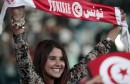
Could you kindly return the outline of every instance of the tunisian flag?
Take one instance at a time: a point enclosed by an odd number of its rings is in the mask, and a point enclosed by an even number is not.
[[[100,4],[90,2],[83,0],[5,0],[3,6],[2,11],[1,9],[0,20],[0,34],[2,31],[2,25],[3,21],[6,11],[7,8],[10,7],[27,6],[28,6],[39,9],[43,11],[47,12],[60,16],[71,18],[86,20],[88,20],[100,22],[107,22],[113,24],[122,25],[122,30],[121,40],[125,46],[127,51],[130,50],[130,38],[128,30],[128,26],[126,22],[127,21],[121,21],[121,13],[119,8],[117,7],[108,6]]]
[[[122,52],[117,52],[113,53],[105,54],[101,56],[100,56],[91,62],[87,65],[89,69],[92,76],[93,77],[97,75],[100,75],[102,79],[104,84],[130,84],[130,53]]]

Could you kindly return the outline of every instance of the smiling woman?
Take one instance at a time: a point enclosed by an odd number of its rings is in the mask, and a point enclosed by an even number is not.
[[[53,49],[50,53],[47,59],[47,62],[45,64],[45,70],[47,74],[48,72],[48,75],[51,74],[49,75],[55,78],[59,78],[63,72],[65,67],[65,63],[62,55],[62,51],[61,50],[57,48],[53,48]]]
[[[54,84],[54,79],[57,78],[56,80],[57,82],[61,80],[65,79],[66,75],[67,72],[69,68],[68,66],[68,62],[66,54],[64,49],[58,42],[51,40],[43,40],[45,41],[41,41],[37,46],[35,50],[34,57],[34,63],[35,69],[37,73],[41,73],[39,75],[42,77],[46,84]],[[58,79],[59,78],[61,79]]]
[[[15,8],[12,8],[12,27],[14,42],[15,53],[17,60],[18,69],[20,77],[20,80],[21,84],[77,84],[82,78],[86,76],[89,77],[89,73],[87,67],[87,63],[93,60],[98,56],[102,54],[108,53],[109,49],[111,48],[111,44],[115,39],[120,32],[121,31],[121,27],[115,25],[113,29],[108,33],[107,39],[105,39],[98,43],[93,50],[76,65],[71,69],[69,71],[69,68],[67,56],[65,51],[62,45],[56,41],[52,40],[45,40],[40,42],[36,47],[34,55],[34,59],[32,63],[32,61],[29,54],[29,49],[28,44],[25,39],[25,30],[24,11],[24,7],[19,7]],[[98,77],[88,81],[88,84],[92,84],[101,82],[100,80],[99,82],[99,77]]]

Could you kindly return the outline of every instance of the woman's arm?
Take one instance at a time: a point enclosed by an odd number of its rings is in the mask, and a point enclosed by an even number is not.
[[[108,53],[111,47],[112,42],[114,42],[114,41],[118,35],[121,31],[121,27],[117,25],[114,25],[112,29],[108,34],[106,38],[106,39],[103,40],[96,45],[94,49],[90,52],[89,53],[89,54],[85,56],[87,57],[85,57],[81,60],[79,64],[76,65],[70,70],[69,75],[67,82],[67,84],[75,84],[76,83],[81,79],[86,76],[89,77],[89,73],[87,67],[87,63],[93,60],[98,56],[102,54]]]
[[[29,54],[29,49],[27,41],[26,43],[25,32],[25,26],[24,11],[24,7],[18,7],[16,8],[11,8],[12,16],[12,28],[13,34],[14,44],[16,59],[17,64],[18,68],[18,70],[20,77],[20,83],[23,84],[38,84],[36,83],[44,84],[41,79],[36,73],[34,70],[34,68],[31,58]]]

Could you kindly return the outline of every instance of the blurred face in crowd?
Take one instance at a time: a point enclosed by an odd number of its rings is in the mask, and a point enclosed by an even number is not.
[[[62,74],[64,70],[65,66],[64,58],[62,53],[61,49],[59,49],[55,47],[56,48],[52,48],[54,49],[49,53],[47,60],[45,64],[45,71],[47,76],[50,77],[55,78],[59,78]]]

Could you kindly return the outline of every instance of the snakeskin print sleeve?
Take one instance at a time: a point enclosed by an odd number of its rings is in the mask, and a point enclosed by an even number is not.
[[[109,52],[110,48],[111,48],[112,42],[105,39],[103,40],[96,45],[94,49],[90,52],[89,53],[86,57],[85,57],[76,65],[70,70],[68,76],[69,76],[67,82],[67,84],[78,84],[76,83],[84,77],[87,76],[89,79],[89,73],[87,67],[87,63],[91,61],[92,60],[93,60],[98,56],[102,54],[104,54],[108,52]]]
[[[44,84],[44,83],[37,73],[34,71],[34,67],[30,56],[29,53],[28,45],[26,41],[25,43],[25,39],[24,36],[25,38],[25,33],[24,33],[17,35],[13,35],[14,41],[14,46],[15,50],[16,60],[17,65],[19,74],[20,76],[20,83],[23,84]]]

